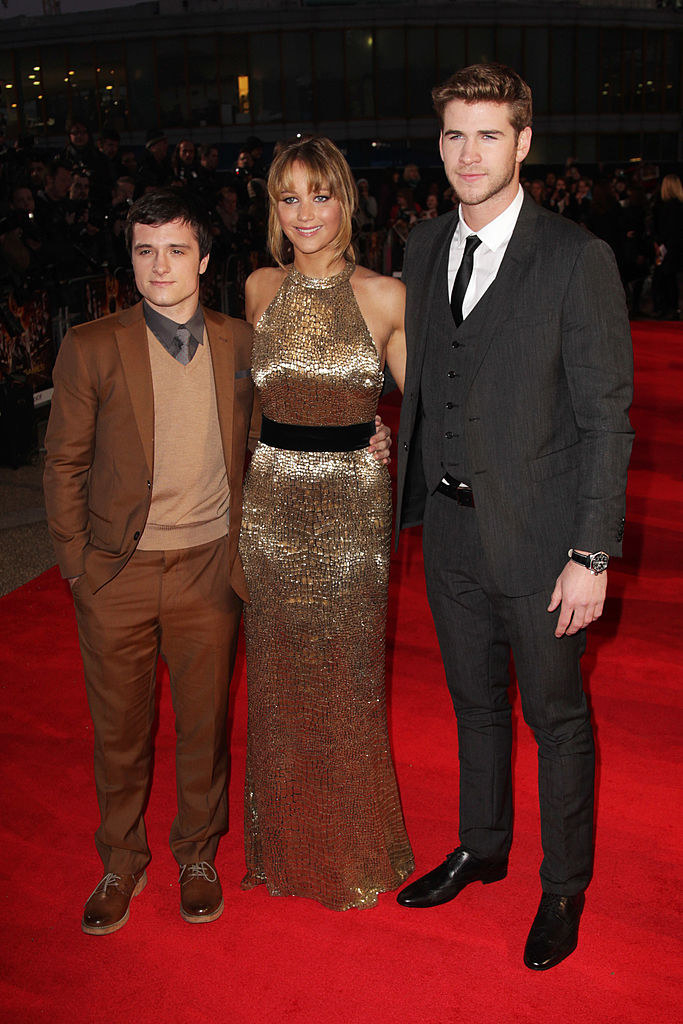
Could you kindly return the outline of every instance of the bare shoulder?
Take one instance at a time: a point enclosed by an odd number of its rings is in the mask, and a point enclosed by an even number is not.
[[[366,301],[381,308],[401,310],[405,304],[405,285],[396,278],[389,278],[384,274],[378,273],[363,266],[357,266],[351,279],[353,290],[360,301]]]
[[[405,295],[405,286],[400,279],[389,276],[379,274],[365,267],[357,266],[352,278],[352,283],[355,291],[362,293],[375,300],[385,303],[400,303],[404,301]]]
[[[246,310],[247,318],[251,323],[256,323],[259,318],[275,297],[286,275],[286,271],[279,267],[268,267],[255,270],[247,279],[245,289]]]

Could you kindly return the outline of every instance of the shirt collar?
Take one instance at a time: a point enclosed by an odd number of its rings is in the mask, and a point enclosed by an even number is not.
[[[178,323],[166,317],[151,307],[147,301],[143,299],[143,311],[146,324],[155,336],[168,351],[170,348],[178,328],[182,326],[186,327],[198,344],[203,344],[204,336],[204,317],[200,304],[191,318],[183,324]]]
[[[476,233],[467,225],[462,216],[462,206],[460,208],[457,231],[458,235],[458,245],[463,247],[467,237],[472,234],[477,234],[483,244],[491,251],[495,251],[502,245],[507,244],[514,230],[524,199],[524,190],[520,184],[517,194],[514,199],[504,211]]]

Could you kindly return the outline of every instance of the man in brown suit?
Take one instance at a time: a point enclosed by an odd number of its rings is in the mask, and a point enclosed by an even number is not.
[[[215,920],[223,911],[223,896],[214,863],[219,837],[227,829],[227,698],[246,586],[238,553],[243,471],[253,400],[250,326],[200,306],[198,285],[209,260],[210,230],[190,199],[172,190],[146,194],[131,208],[127,228],[137,286],[144,300],[131,309],[70,330],[63,341],[54,370],[54,393],[46,443],[45,493],[49,525],[62,575],[68,579],[73,592],[95,743],[95,779],[101,819],[95,838],[105,874],[86,904],[81,927],[89,934],[109,934],[127,923],[131,898],[144,888],[149,855],[143,813],[151,779],[155,681],[159,651],[168,663],[177,734],[176,753],[178,808],[169,843],[180,868],[181,915],[193,924]]]

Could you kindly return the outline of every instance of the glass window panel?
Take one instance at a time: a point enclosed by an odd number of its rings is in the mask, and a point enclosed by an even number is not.
[[[68,80],[65,49],[61,46],[42,47],[41,54],[42,72],[45,112],[48,132],[64,134],[68,115]]]
[[[149,40],[127,40],[126,49],[129,123],[132,130],[145,131],[158,126],[158,118],[154,69],[154,50]]]
[[[600,63],[601,71],[600,94],[600,111],[605,112],[620,112],[622,107],[622,45],[621,30],[612,28],[603,28],[600,33]]]
[[[669,132],[658,133],[658,137],[660,141],[660,160],[673,162],[678,159],[678,137],[677,133]]]
[[[461,27],[438,27],[436,34],[437,39],[438,83],[444,82],[460,68],[466,66],[466,30]]]
[[[661,111],[663,107],[663,93],[665,74],[665,33],[657,31],[648,30],[646,34],[644,89],[645,110],[651,112]]]
[[[187,54],[190,94],[190,120],[192,125],[197,126],[216,125],[220,123],[218,83],[218,70],[216,54],[216,36],[189,36],[187,42]]]
[[[546,143],[545,162],[564,167],[567,157],[574,155],[573,151],[574,147],[574,140],[572,134],[549,134],[546,138]]]
[[[376,113],[377,117],[406,117],[405,89],[405,74],[406,64],[404,48],[405,42],[405,31],[401,28],[382,28],[375,32],[375,54],[377,78]]]
[[[101,121],[103,126],[123,131],[127,128],[127,86],[123,47],[122,43],[98,43],[96,47],[96,57],[97,61],[96,72]]]
[[[600,78],[599,43],[599,28],[579,28],[577,37],[578,63],[579,68],[576,85],[576,109],[578,114],[589,114],[596,113],[598,108],[598,99],[602,90]]]
[[[575,154],[574,154],[579,165],[598,162],[598,143],[596,133],[580,133],[576,135]]]
[[[552,114],[562,114],[574,112],[574,85],[575,65],[574,28],[554,28],[552,32],[551,42],[552,46],[550,110]]]
[[[409,117],[427,117],[433,114],[431,99],[431,89],[437,82],[436,61],[435,33],[433,28],[417,28],[409,27],[407,34],[408,103]]]
[[[250,88],[250,102],[253,120],[265,122],[279,121],[283,118],[282,97],[282,82],[280,58],[280,39],[277,33],[261,33],[253,37]]]
[[[525,65],[523,77],[532,89],[533,97],[533,106],[536,113],[543,114],[548,112],[549,61],[548,56],[548,29],[538,27],[527,27],[525,31]]]
[[[478,27],[474,28],[470,27],[468,33],[468,44],[467,53],[468,64],[481,63],[489,63],[495,59],[495,29],[492,27]]]
[[[44,128],[43,101],[42,70],[37,48],[15,51],[15,62],[19,101],[23,114],[23,127],[26,132],[41,132]]]
[[[310,32],[284,32],[282,38],[282,51],[286,115],[287,121],[311,121],[314,115],[313,108],[313,93],[311,39]]]
[[[348,97],[348,116],[352,118],[374,117],[373,58],[373,32],[369,29],[352,29],[345,32],[346,57],[346,73]]]
[[[620,160],[629,161],[641,157],[642,153],[643,140],[640,133],[624,133],[622,137],[620,153]]]
[[[605,133],[599,135],[599,158],[601,162],[619,162],[622,158],[622,136],[619,134],[609,134]]]
[[[528,168],[534,165],[545,164],[547,160],[548,142],[548,136],[544,134],[539,134],[534,132],[532,136],[532,141],[529,153],[522,168],[521,177],[528,177],[529,173]]]
[[[643,54],[643,33],[639,30],[626,30],[623,34],[623,49],[622,53],[623,65],[624,103],[623,109],[628,112],[638,112],[642,110],[644,101],[644,91],[646,87],[644,71]],[[651,80],[648,88],[653,89],[654,84]]]
[[[680,107],[681,79],[680,57],[681,45],[683,38],[683,33],[672,32],[665,38],[665,53],[663,71],[664,108],[667,112],[678,111]]]
[[[96,67],[94,50],[94,46],[83,43],[77,47],[71,45],[69,52],[67,75],[69,82],[68,88],[70,93],[70,119],[79,118],[84,120],[90,129],[91,133],[96,133],[100,127],[98,109],[97,86],[95,72]]]
[[[169,128],[189,125],[188,96],[185,69],[185,37],[157,39],[156,45],[160,127]]]
[[[509,27],[498,27],[496,34],[496,60],[517,70],[522,69],[523,55],[523,48],[522,29],[517,27]]]
[[[8,134],[16,135],[18,129],[19,91],[14,76],[14,65],[12,53],[8,51],[0,51],[0,117],[6,121]]]
[[[251,121],[251,85],[249,77],[248,56],[248,37],[244,35],[221,35],[219,39],[218,51],[221,107],[220,116],[220,123],[227,126],[236,123],[247,123]]]
[[[342,31],[315,31],[314,38],[315,78],[316,82],[315,94],[316,112],[316,121],[342,120],[345,115],[344,62],[344,43]]]

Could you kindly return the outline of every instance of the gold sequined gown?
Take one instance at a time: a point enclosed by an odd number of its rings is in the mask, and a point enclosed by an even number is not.
[[[296,452],[258,443],[245,484],[240,550],[252,603],[244,609],[248,686],[248,725],[245,821],[246,889],[264,882],[271,894],[312,897],[334,910],[375,905],[378,893],[396,888],[413,869],[412,851],[405,830],[387,732],[385,692],[385,627],[390,550],[391,498],[389,471],[364,450],[347,452]],[[311,426],[355,424],[373,420],[383,379],[376,350],[348,281],[354,268],[349,264],[339,275],[324,279],[307,278],[291,267],[278,293],[255,327],[252,372],[264,415],[276,422]]]

